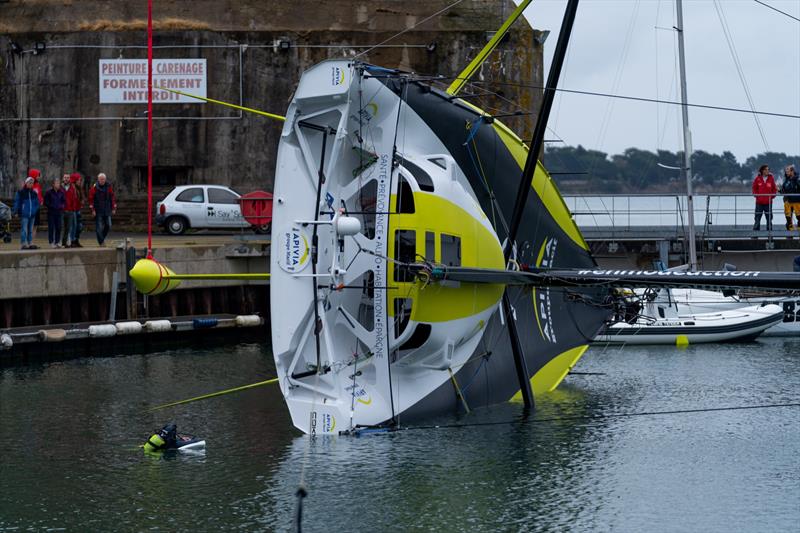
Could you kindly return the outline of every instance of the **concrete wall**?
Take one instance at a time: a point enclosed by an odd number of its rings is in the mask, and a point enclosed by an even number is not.
[[[105,171],[122,194],[141,192],[146,181],[146,105],[98,104],[98,60],[105,58],[144,58],[146,2],[82,1],[11,0],[0,4],[0,197],[10,196],[29,167],[41,168],[48,177],[75,170],[92,176]],[[283,114],[303,69],[329,57],[353,56],[367,44],[378,43],[448,5],[450,0],[368,1],[360,0],[307,1],[164,1],[156,2],[156,47],[155,58],[205,57],[208,62],[208,97]],[[220,183],[246,190],[261,188],[271,190],[280,123],[211,104],[166,104],[154,106],[154,159],[157,175],[183,183]],[[469,0],[362,57],[369,62],[429,74],[456,75],[509,13],[512,5],[485,0]],[[535,38],[541,35],[520,23],[478,76],[503,82],[542,85],[542,47]],[[494,89],[526,110],[538,105],[540,91],[498,84]],[[535,116],[506,119],[510,126],[529,139]],[[507,112],[520,109],[496,97],[471,99],[477,104]],[[38,41],[48,47],[43,54],[29,53]],[[292,43],[287,50],[272,45],[283,39]],[[25,52],[12,52],[12,42]]]
[[[123,251],[111,248],[89,248],[78,250],[43,250],[36,253],[8,252],[0,254],[0,300],[111,293],[113,271],[118,271],[120,283],[125,281],[125,267]],[[267,253],[253,247],[232,245],[216,246],[197,245],[164,248],[154,251],[155,259],[170,267],[173,271],[185,274],[212,273],[257,273],[269,271],[269,259]],[[222,280],[218,281],[184,281],[178,290],[202,287],[217,287],[247,285],[266,285],[265,281]]]

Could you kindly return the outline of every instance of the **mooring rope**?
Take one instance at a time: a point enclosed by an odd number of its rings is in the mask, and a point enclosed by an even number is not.
[[[735,406],[711,408],[684,409],[661,411],[647,411],[631,413],[626,413],[585,415],[531,419],[521,418],[509,420],[480,422],[457,424],[444,424],[398,427],[395,431],[429,430],[438,429],[458,429],[463,428],[508,425],[528,422],[533,423],[542,423],[587,420],[597,420],[619,418],[629,418],[641,416],[654,416],[676,414],[689,414],[734,411],[777,408],[800,407],[800,402],[794,403],[765,404],[748,406]]]

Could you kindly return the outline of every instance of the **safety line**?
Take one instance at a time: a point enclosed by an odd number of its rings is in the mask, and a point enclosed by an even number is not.
[[[273,378],[268,380],[251,384],[216,392],[184,400],[169,403],[150,408],[148,411],[154,411],[174,406],[193,402],[219,396],[230,393],[246,390],[253,388],[278,382],[279,378]]]
[[[159,89],[163,90],[184,96],[201,100],[211,103],[222,105],[233,108],[265,116],[280,121],[285,121],[285,117],[283,116],[263,111],[234,104],[183,92],[181,91],[164,87],[159,87]]]
[[[548,89],[541,85],[495,81],[491,80],[470,81],[474,85],[494,85],[545,90],[552,90],[557,92],[614,98],[626,100],[682,106],[682,102],[634,96],[560,88]],[[753,114],[786,118],[800,119],[800,115],[788,113],[771,112],[730,107],[691,103],[685,103],[688,107]],[[423,76],[403,76],[412,82],[431,82],[457,79],[457,76]],[[383,76],[372,76],[378,78],[383,78],[401,77],[398,75],[387,75]]]
[[[566,89],[562,88],[557,88],[553,91],[561,92],[619,99],[663,104],[678,105],[685,105],[680,102],[649,98],[588,91]],[[688,103],[685,106],[708,109],[771,116],[786,118],[800,119],[800,115],[785,113],[770,112],[738,108],[700,104]],[[472,84],[488,84],[537,89],[549,90],[542,86],[529,84],[524,84],[489,81],[473,81]]]
[[[628,418],[640,416],[654,416],[676,414],[690,414],[714,412],[734,411],[794,407],[800,407],[800,403],[784,403],[780,404],[767,404],[748,406],[737,406],[713,408],[671,410],[665,411],[648,411],[632,413],[605,414],[556,417],[529,420],[525,418],[499,421],[467,423],[461,424],[444,424],[398,427],[397,431],[427,430],[436,429],[458,429],[462,428],[507,425],[529,422],[534,423],[540,423],[585,420],[597,420],[619,418]]]
[[[796,17],[764,2],[759,0],[752,0],[755,2],[770,9],[788,17],[796,21],[800,22],[800,18]]]

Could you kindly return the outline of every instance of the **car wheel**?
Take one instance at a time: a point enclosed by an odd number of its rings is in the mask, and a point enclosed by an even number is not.
[[[267,223],[262,225],[254,226],[253,227],[254,232],[258,234],[269,234],[271,230],[271,223]]]
[[[180,235],[184,233],[188,227],[188,223],[183,217],[177,216],[172,216],[166,220],[166,224],[165,227],[168,233],[172,235]]]

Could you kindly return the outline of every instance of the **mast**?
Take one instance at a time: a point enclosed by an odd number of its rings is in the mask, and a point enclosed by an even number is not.
[[[538,155],[543,145],[545,131],[552,106],[568,45],[578,6],[579,0],[569,0],[565,11],[559,36],[547,80],[542,102],[533,137],[519,184],[518,192],[507,237],[504,257],[507,264],[514,248],[517,235],[538,161]],[[529,408],[533,406],[534,399],[530,384],[530,378],[514,316],[507,288],[503,295],[502,303],[508,326],[511,347],[524,405]]]
[[[685,64],[682,0],[676,0],[677,20],[677,26],[679,61],[681,96],[684,152],[684,160],[682,168],[687,184],[688,233],[689,249],[689,267],[691,271],[697,271],[697,259],[693,204],[692,174],[691,161],[692,150],[691,143],[691,134],[688,121],[687,90]]]

